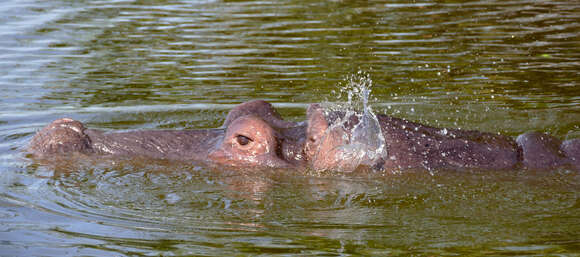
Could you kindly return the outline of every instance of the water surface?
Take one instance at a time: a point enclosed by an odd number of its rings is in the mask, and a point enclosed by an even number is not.
[[[345,101],[340,89],[361,70],[373,80],[370,100],[374,111],[437,126],[480,130],[514,136],[532,130],[545,131],[562,139],[580,138],[580,5],[573,1],[296,1],[65,1],[5,0],[0,6],[0,245],[1,256],[220,255],[403,255],[577,255],[580,251],[580,173],[563,169],[541,172],[518,170],[508,172],[442,171],[385,172],[353,175],[269,171],[240,173],[226,169],[214,170],[186,162],[102,160],[48,164],[31,161],[22,150],[35,132],[55,118],[69,117],[83,121],[91,128],[110,130],[210,128],[220,126],[229,110],[238,103],[254,99],[270,100],[288,120],[303,120],[308,102]]]

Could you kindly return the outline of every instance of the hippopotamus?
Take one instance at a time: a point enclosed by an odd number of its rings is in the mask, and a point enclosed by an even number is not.
[[[380,128],[379,136],[382,144],[377,155],[353,155],[345,145],[354,145],[356,138],[352,130],[361,122],[360,116],[348,115],[344,112],[328,110],[322,104],[311,104],[307,109],[307,120],[302,122],[285,121],[270,103],[258,99],[238,105],[229,112],[221,128],[186,130],[152,130],[121,132],[111,132],[86,128],[81,122],[68,118],[58,119],[37,132],[31,140],[27,150],[34,155],[42,158],[67,155],[143,157],[147,158],[199,162],[233,167],[332,170],[350,172],[362,167],[378,170],[437,169],[482,169],[486,170],[535,169],[545,170],[564,167],[580,170],[580,139],[562,141],[545,133],[529,132],[514,138],[493,133],[433,127],[382,114],[376,115],[376,123]]]

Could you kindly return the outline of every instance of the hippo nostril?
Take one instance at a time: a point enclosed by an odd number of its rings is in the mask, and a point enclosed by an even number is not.
[[[251,138],[241,135],[238,135],[237,134],[236,139],[238,143],[239,144],[243,146],[248,144],[253,141]]]

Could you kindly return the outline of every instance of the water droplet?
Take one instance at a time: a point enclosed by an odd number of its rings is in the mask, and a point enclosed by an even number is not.
[[[343,149],[343,157],[358,163],[354,167],[358,166],[358,164],[367,164],[371,166],[385,156],[387,152],[384,139],[379,122],[371,107],[369,102],[372,84],[372,80],[367,72],[359,71],[354,75],[348,76],[343,83],[338,84],[341,94],[338,99],[346,97],[346,102],[333,107],[337,110],[345,113],[344,117],[336,123],[333,127],[340,126],[344,129],[350,130],[350,139],[347,135],[343,140],[344,144],[337,149]],[[357,120],[358,124],[352,124],[352,120]]]

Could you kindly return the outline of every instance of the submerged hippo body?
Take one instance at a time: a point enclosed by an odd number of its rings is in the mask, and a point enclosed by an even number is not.
[[[153,130],[122,132],[108,132],[86,128],[81,122],[67,118],[56,120],[38,132],[31,140],[28,150],[35,155],[41,157],[58,156],[73,153],[78,153],[88,155],[102,155],[132,157],[137,156],[157,159],[184,160],[213,163],[239,167],[266,167],[287,168],[303,166],[303,159],[299,141],[303,141],[305,129],[303,123],[288,122],[284,121],[269,103],[262,101],[252,101],[240,105],[230,111],[222,128],[191,130]]]
[[[226,119],[222,128],[195,130],[156,130],[113,133],[85,128],[82,123],[68,118],[56,120],[41,130],[32,138],[28,150],[36,156],[46,157],[77,153],[85,155],[138,156],[160,159],[187,160],[239,167],[310,168],[317,170],[331,170],[352,171],[361,165],[384,170],[419,168],[464,168],[487,169],[512,169],[520,167],[535,169],[549,169],[561,166],[567,166],[580,170],[580,139],[561,141],[546,134],[533,132],[521,135],[517,139],[483,132],[436,128],[384,115],[377,115],[384,147],[380,153],[372,155],[363,154],[353,155],[349,150],[358,145],[352,129],[358,125],[358,117],[346,117],[342,112],[329,112],[317,104],[309,105],[306,122],[285,122],[269,103],[258,100],[244,103],[231,110]]]

